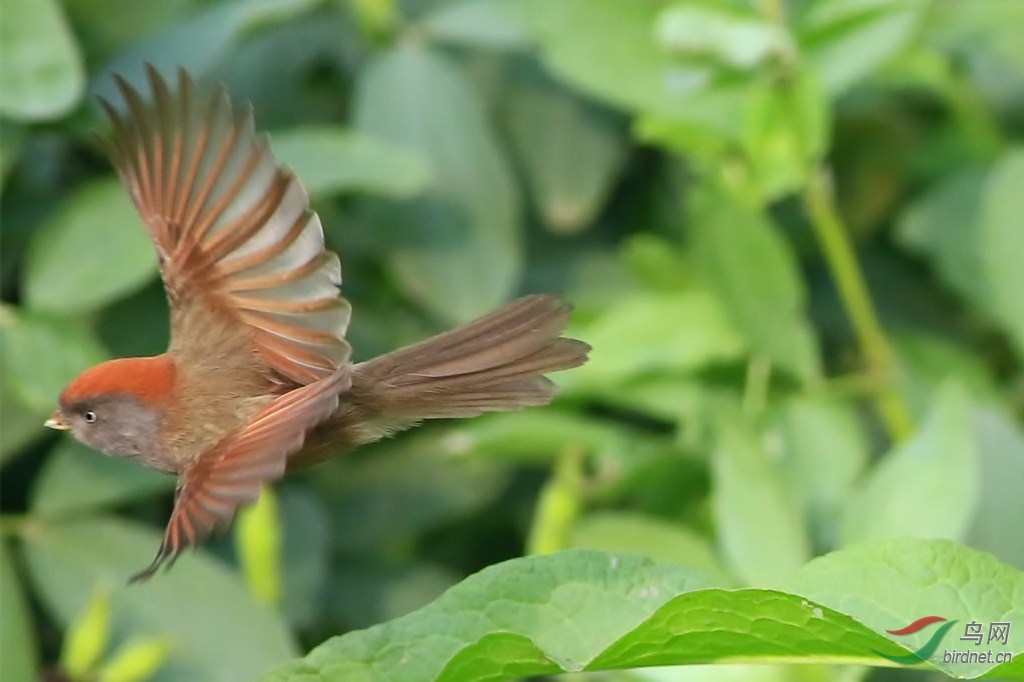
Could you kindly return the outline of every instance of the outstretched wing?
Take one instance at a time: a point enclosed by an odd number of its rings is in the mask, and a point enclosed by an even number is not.
[[[115,130],[107,149],[154,242],[167,294],[173,309],[171,350],[184,354],[202,351],[182,346],[190,339],[202,338],[202,329],[189,329],[209,316],[194,313],[196,306],[224,312],[249,333],[257,353],[287,380],[304,385],[330,375],[349,360],[350,348],[344,338],[351,311],[348,302],[340,296],[341,268],[336,254],[325,251],[320,218],[309,208],[307,193],[292,171],[277,166],[265,135],[256,135],[251,107],[236,115],[223,87],[210,97],[199,97],[190,76],[179,69],[176,95],[152,66],[147,66],[151,95],[150,102],[118,76],[116,81],[124,101],[123,112],[101,99]]]
[[[241,429],[227,435],[182,472],[174,508],[156,557],[148,568],[132,577],[132,582],[147,579],[165,562],[172,564],[186,548],[200,544],[215,528],[228,526],[238,507],[253,503],[257,499],[263,483],[279,479],[284,474],[288,456],[302,449],[307,431],[331,415],[338,407],[340,393],[348,389],[351,383],[350,366],[346,365],[328,377],[293,390],[277,398],[258,413]]]

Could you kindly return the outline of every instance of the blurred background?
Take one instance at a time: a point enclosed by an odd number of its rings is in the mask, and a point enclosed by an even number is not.
[[[1024,41],[1024,3],[1012,0],[441,0],[6,0],[0,14],[0,287],[0,474],[2,679],[86,679],[100,671],[138,680],[246,680],[334,635],[389,620],[427,603],[468,574],[505,559],[571,547],[623,549],[699,569],[724,586],[776,586],[812,557],[869,537],[904,536],[954,538],[1024,568],[1024,370]],[[237,103],[250,101],[278,159],[302,176],[344,270],[343,292],[354,308],[349,337],[358,361],[436,333],[528,292],[561,291],[577,308],[570,333],[594,346],[589,365],[557,377],[563,395],[549,408],[427,426],[285,479],[225,535],[140,588],[123,585],[154,553],[173,502],[173,479],[95,453],[41,427],[65,382],[105,357],[162,353],[167,341],[167,312],[150,242],[94,137],[109,131],[95,97],[113,93],[112,72],[141,85],[145,60],[168,75],[181,65],[208,88],[223,82]],[[792,669],[677,668],[602,675],[605,680],[791,679]],[[921,679],[920,672],[814,669],[813,679]]]

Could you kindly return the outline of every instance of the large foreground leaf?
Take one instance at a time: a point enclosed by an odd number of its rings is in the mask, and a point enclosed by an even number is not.
[[[569,671],[724,662],[774,663],[791,662],[874,665],[891,665],[871,650],[901,654],[907,651],[881,631],[902,627],[925,615],[937,615],[962,622],[1020,622],[1024,617],[1024,575],[990,556],[947,541],[888,540],[862,544],[813,561],[800,572],[794,593],[761,589],[713,590],[706,579],[690,569],[658,564],[638,556],[579,550],[514,560],[488,568],[464,581],[430,605],[398,620],[329,640],[304,658],[273,671],[263,680],[498,680]],[[934,666],[950,675],[1024,677],[1024,664],[942,664],[940,654]],[[1024,632],[1012,631],[1004,650],[1018,657],[1024,649]],[[924,630],[909,638],[918,647],[932,632]]]

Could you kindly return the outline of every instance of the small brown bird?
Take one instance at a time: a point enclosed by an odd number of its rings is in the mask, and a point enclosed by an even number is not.
[[[289,469],[316,462],[432,418],[464,417],[549,403],[557,389],[543,374],[582,365],[590,348],[583,342],[561,337],[571,310],[555,296],[529,295],[462,327],[362,363],[353,364],[345,337],[351,306],[340,294],[341,272],[338,256],[325,250],[322,227],[297,176],[276,164],[265,136],[255,133],[251,107],[236,116],[222,87],[211,97],[199,97],[190,76],[179,70],[177,93],[149,66],[150,102],[118,76],[117,84],[124,101],[124,113],[101,99],[115,129],[107,149],[153,240],[171,311],[171,338],[167,353],[153,357],[111,360],[85,371],[67,385],[47,426],[70,432],[85,445],[179,476],[175,505],[155,561],[132,580],[145,578],[231,521],[237,508],[255,501],[263,483],[278,479]]]

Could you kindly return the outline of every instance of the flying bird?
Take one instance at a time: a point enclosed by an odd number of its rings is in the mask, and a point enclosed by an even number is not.
[[[354,365],[346,335],[352,306],[340,295],[341,267],[337,255],[325,249],[322,226],[297,175],[276,163],[266,135],[255,132],[252,108],[235,112],[223,86],[203,97],[188,74],[180,69],[174,89],[148,64],[148,97],[116,76],[122,106],[100,99],[114,130],[105,147],[151,236],[170,308],[171,331],[168,351],[155,357],[114,359],[86,370],[65,387],[46,426],[71,432],[79,441],[109,455],[128,458],[178,477],[174,507],[154,561],[131,580],[144,579],[231,522],[238,507],[255,502],[263,484],[281,478],[287,470],[317,462],[432,418],[458,418],[549,403],[557,389],[544,374],[584,364],[589,345],[562,335],[571,310],[557,295],[527,295],[465,326]]]

